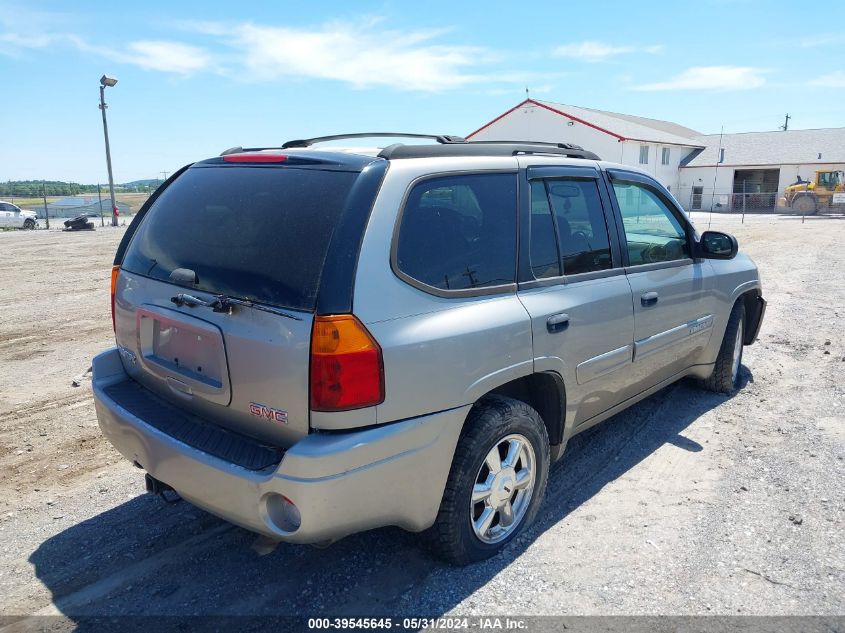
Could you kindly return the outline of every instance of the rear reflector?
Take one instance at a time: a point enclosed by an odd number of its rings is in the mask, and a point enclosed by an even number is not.
[[[313,324],[311,348],[310,389],[311,409],[317,411],[341,411],[377,405],[384,401],[384,380],[383,361],[381,349],[363,325],[353,315],[317,316]]]
[[[264,153],[240,153],[238,154],[232,154],[224,156],[223,158],[225,162],[244,163],[277,163],[284,162],[288,159],[287,155]]]
[[[116,287],[119,274],[120,270],[120,266],[113,266],[111,273],[111,311],[113,326],[113,330],[116,331],[115,312],[115,299]]]

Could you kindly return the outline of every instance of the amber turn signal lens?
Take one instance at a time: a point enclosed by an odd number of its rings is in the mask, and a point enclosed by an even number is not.
[[[352,315],[316,316],[313,325],[311,347],[311,367],[310,371],[311,409],[317,411],[341,411],[377,405],[384,400],[384,378],[382,350],[360,321]]]

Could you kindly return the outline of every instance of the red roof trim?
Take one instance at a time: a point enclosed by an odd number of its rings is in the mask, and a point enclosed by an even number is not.
[[[477,134],[483,130],[497,122],[514,111],[531,101],[530,99],[526,99],[520,103],[495,118],[474,131],[465,137],[468,140],[473,136]]]
[[[469,139],[519,108],[529,103],[543,108],[572,120],[583,124],[614,137],[620,141],[629,140],[624,137],[601,127],[557,109],[532,99],[527,99],[505,112],[473,132],[465,138]]]

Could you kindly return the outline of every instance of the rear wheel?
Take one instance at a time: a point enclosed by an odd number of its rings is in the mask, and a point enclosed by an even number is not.
[[[490,396],[479,403],[471,412],[459,441],[437,519],[429,534],[434,551],[452,563],[462,566],[492,557],[534,520],[542,500],[548,476],[549,460],[549,442],[545,426],[537,411],[523,402],[499,396]]]
[[[743,350],[745,312],[744,302],[740,299],[734,305],[730,315],[725,333],[712,375],[704,381],[704,387],[711,391],[728,394],[735,392],[739,387],[740,372]]]
[[[35,228],[36,226],[35,220],[31,218],[27,218],[24,222],[23,227],[24,229],[31,230]]]
[[[812,215],[816,213],[817,207],[815,199],[811,196],[807,195],[803,195],[796,199],[793,204],[793,209],[798,213],[805,215]]]

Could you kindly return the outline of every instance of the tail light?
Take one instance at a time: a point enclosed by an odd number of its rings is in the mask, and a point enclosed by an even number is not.
[[[115,301],[116,287],[119,274],[120,270],[120,266],[113,266],[111,273],[111,313],[113,325],[113,330],[116,331],[115,312]]]
[[[317,411],[341,411],[377,405],[384,400],[384,378],[383,361],[381,349],[360,321],[351,314],[315,317],[312,333],[310,367],[310,395],[311,409]]]

